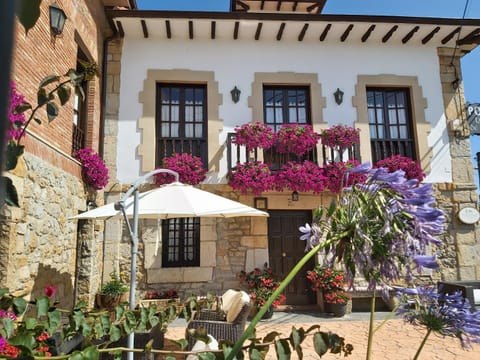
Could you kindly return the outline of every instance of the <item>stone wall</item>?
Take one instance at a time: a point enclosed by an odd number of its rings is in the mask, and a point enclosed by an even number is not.
[[[438,53],[445,111],[445,119],[448,125],[453,119],[461,119],[462,128],[456,131],[449,130],[449,143],[452,160],[452,174],[453,182],[445,184],[436,184],[438,206],[444,210],[446,215],[446,232],[444,238],[444,245],[440,255],[442,280],[474,280],[480,278],[480,264],[478,260],[480,256],[480,230],[478,224],[471,225],[462,223],[458,218],[458,212],[465,207],[478,208],[478,193],[474,182],[473,165],[471,159],[471,152],[469,140],[469,128],[466,116],[465,101],[461,76],[459,51],[451,48],[439,48]]]
[[[0,260],[0,286],[9,288],[14,295],[30,294],[34,297],[42,294],[45,286],[51,284],[59,286],[56,297],[62,308],[71,308],[77,293],[75,275],[77,267],[77,222],[68,218],[76,214],[73,209],[85,208],[85,192],[83,182],[68,172],[53,166],[37,157],[26,153],[16,169],[7,175],[12,179],[19,193],[20,208],[5,206],[1,209],[0,220]],[[89,256],[101,249],[97,241],[94,229],[90,229],[84,238],[90,240]],[[90,273],[90,282],[95,282],[98,271]],[[85,256],[85,251],[82,246],[82,252]],[[79,288],[84,290],[83,284]]]

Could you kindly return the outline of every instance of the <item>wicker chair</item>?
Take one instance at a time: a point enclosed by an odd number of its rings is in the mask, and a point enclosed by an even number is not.
[[[230,305],[228,308],[224,307],[220,310],[203,309],[197,312],[187,324],[187,329],[186,336],[188,340],[188,348],[191,350],[195,343],[196,339],[188,334],[188,329],[194,329],[203,328],[218,341],[223,340],[234,342],[238,340],[244,331],[246,324],[247,318],[251,310],[252,304],[247,293],[241,291],[241,298],[238,298],[238,302]],[[232,311],[229,317],[229,311]]]

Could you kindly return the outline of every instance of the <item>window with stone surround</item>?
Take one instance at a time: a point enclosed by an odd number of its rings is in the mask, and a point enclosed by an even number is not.
[[[371,139],[372,161],[374,163],[385,158],[395,155],[402,155],[417,160],[416,155],[415,144],[412,127],[411,109],[409,91],[407,88],[367,88],[367,104],[370,134]]]
[[[208,163],[207,134],[207,93],[205,84],[181,84],[157,83],[156,127],[156,166],[160,167],[164,158],[169,157],[176,153],[187,153],[201,158],[205,167]]]
[[[200,219],[198,218],[181,218],[164,220],[162,227],[162,267],[187,267],[200,266]]]
[[[72,149],[72,155],[77,150],[87,147],[86,146],[88,112],[89,90],[87,81],[83,81],[81,85],[82,93],[76,90],[73,97],[74,102],[73,109],[73,126]],[[79,60],[86,62],[89,62],[88,58],[79,46],[77,52],[77,60],[76,71],[79,72],[83,71],[83,67]]]

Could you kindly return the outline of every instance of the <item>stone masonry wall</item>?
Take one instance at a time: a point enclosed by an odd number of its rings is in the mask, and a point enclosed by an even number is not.
[[[478,260],[480,256],[480,230],[478,224],[471,225],[462,223],[458,218],[458,212],[465,207],[470,207],[478,209],[478,195],[474,179],[469,138],[470,134],[466,117],[465,101],[460,68],[460,54],[452,48],[439,48],[438,52],[447,126],[452,119],[460,119],[463,127],[458,131],[449,131],[449,142],[452,159],[452,171],[453,183],[437,184],[436,188],[438,205],[445,211],[447,227],[444,239],[445,244],[440,257],[442,263],[441,270],[441,276],[443,280],[471,280],[480,279],[480,264]]]

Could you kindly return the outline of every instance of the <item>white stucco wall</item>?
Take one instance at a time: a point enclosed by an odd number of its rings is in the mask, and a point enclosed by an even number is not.
[[[133,39],[125,37],[121,68],[121,84],[117,164],[118,168],[118,182],[131,183],[141,175],[139,158],[135,152],[142,136],[136,124],[142,113],[142,105],[138,101],[148,69],[186,69],[213,72],[224,100],[219,110],[220,118],[224,123],[224,129],[220,135],[220,144],[224,143],[227,132],[231,132],[235,126],[251,121],[252,112],[247,103],[255,72],[284,72],[317,73],[322,92],[327,101],[322,117],[331,125],[339,123],[352,125],[356,119],[356,110],[351,104],[358,75],[372,75],[389,74],[401,76],[417,76],[428,106],[425,110],[425,118],[433,127],[428,139],[418,139],[426,142],[433,148],[432,171],[426,180],[432,182],[451,182],[451,160],[443,108],[438,59],[436,49],[424,46],[396,46],[335,45],[316,42],[308,43],[283,41],[274,43],[261,41],[191,40],[184,41],[174,40]],[[230,91],[235,85],[242,91],[240,101],[235,105],[231,100]],[[344,101],[340,106],[335,103],[333,94],[338,87],[344,92]],[[227,172],[226,159],[223,159],[218,177],[223,178]]]

